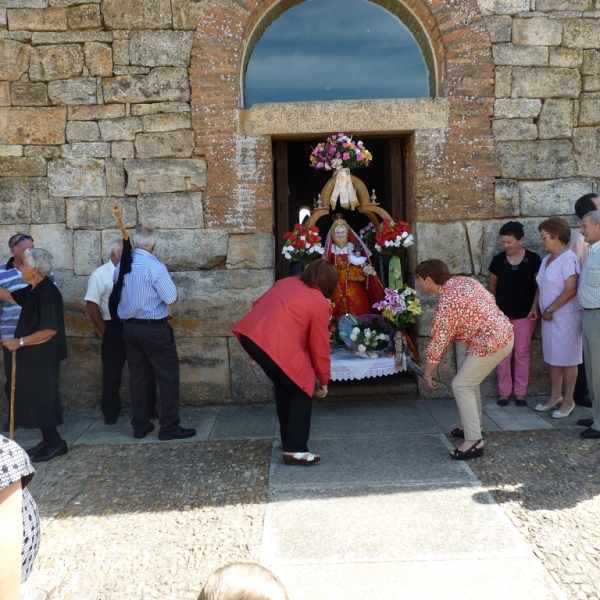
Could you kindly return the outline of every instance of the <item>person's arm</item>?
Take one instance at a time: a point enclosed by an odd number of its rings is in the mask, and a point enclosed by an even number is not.
[[[0,301],[7,302],[11,304],[16,305],[17,303],[13,298],[11,293],[9,291],[2,287],[0,287]]]
[[[7,338],[2,341],[2,345],[7,348],[11,352],[25,346],[39,345],[44,343],[51,339],[57,332],[56,330],[48,329],[44,329],[23,337],[23,346],[21,346],[20,341],[21,338]]]
[[[319,310],[313,317],[309,325],[309,332],[308,341],[309,351],[312,363],[315,369],[317,378],[320,382],[323,393],[317,397],[326,397],[328,390],[328,385],[330,378],[330,364],[331,366],[330,350],[329,318],[331,314],[331,307],[327,309]]]
[[[9,485],[0,491],[0,599],[5,600],[20,600],[21,570],[21,557],[23,541],[22,502],[22,486],[20,480]]]
[[[495,296],[496,296],[498,281],[498,276],[490,272],[489,277],[489,284],[488,288],[491,294]]]
[[[576,296],[577,292],[577,286],[579,275],[574,273],[565,280],[565,286],[563,291],[549,306],[545,307],[542,317],[545,321],[552,321],[552,314]]]
[[[99,332],[103,334],[106,328],[106,325],[102,317],[100,309],[97,303],[90,301],[86,301],[86,309],[94,325]]]
[[[536,291],[534,297],[533,303],[529,313],[526,318],[529,320],[537,320],[539,314],[538,310],[539,304],[539,288],[536,283]],[[537,277],[537,272],[536,275]]]

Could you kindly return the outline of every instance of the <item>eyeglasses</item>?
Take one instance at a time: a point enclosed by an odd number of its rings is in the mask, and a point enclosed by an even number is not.
[[[15,240],[14,239],[10,245],[9,243],[9,248],[11,249],[15,247],[16,245],[20,243],[28,240],[32,242],[34,241],[32,237],[28,235],[22,234],[16,234],[20,236]]]
[[[542,236],[541,235],[540,240],[543,240],[548,237],[552,237],[551,236],[550,234],[547,234]]]

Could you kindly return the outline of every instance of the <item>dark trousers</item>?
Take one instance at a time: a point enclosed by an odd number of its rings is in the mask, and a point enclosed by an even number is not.
[[[578,365],[578,374],[574,391],[573,395],[576,402],[581,401],[589,397],[587,379],[585,367],[585,363],[581,363],[583,364]]]
[[[101,348],[102,370],[102,384],[101,409],[104,416],[117,419],[122,407],[120,392],[123,368],[126,362],[126,350],[123,338],[123,323],[110,320],[105,322],[106,328],[103,335]],[[148,410],[152,412],[156,410],[156,384],[153,370],[151,376],[151,381],[148,387]]]
[[[312,398],[290,379],[276,363],[258,346],[252,340],[242,335],[240,341],[242,346],[254,360],[258,363],[265,373],[274,384],[277,412],[280,428],[283,451],[292,453],[301,452],[308,452],[308,442],[310,431],[312,404]]]
[[[4,389],[8,404],[10,410],[11,377],[12,379],[12,353],[6,347],[2,346],[5,378],[6,378]]]
[[[154,376],[160,390],[162,407],[159,421],[161,434],[171,433],[179,424],[179,361],[173,331],[167,323],[153,324],[144,324],[124,323],[123,336],[130,375],[129,383],[133,415],[131,423],[135,433],[145,433],[150,425],[147,399],[152,385]]]

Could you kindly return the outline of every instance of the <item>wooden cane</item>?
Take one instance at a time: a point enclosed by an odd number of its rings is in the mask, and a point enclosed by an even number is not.
[[[10,409],[9,439],[12,440],[14,439],[14,412],[15,406],[16,384],[16,350],[12,352],[11,384]]]

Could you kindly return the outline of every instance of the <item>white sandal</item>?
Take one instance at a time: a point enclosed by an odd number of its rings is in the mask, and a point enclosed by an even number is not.
[[[313,454],[309,452],[297,452],[292,456],[286,456],[284,452],[283,458],[285,465],[308,466],[312,466],[320,461],[320,456]]]

